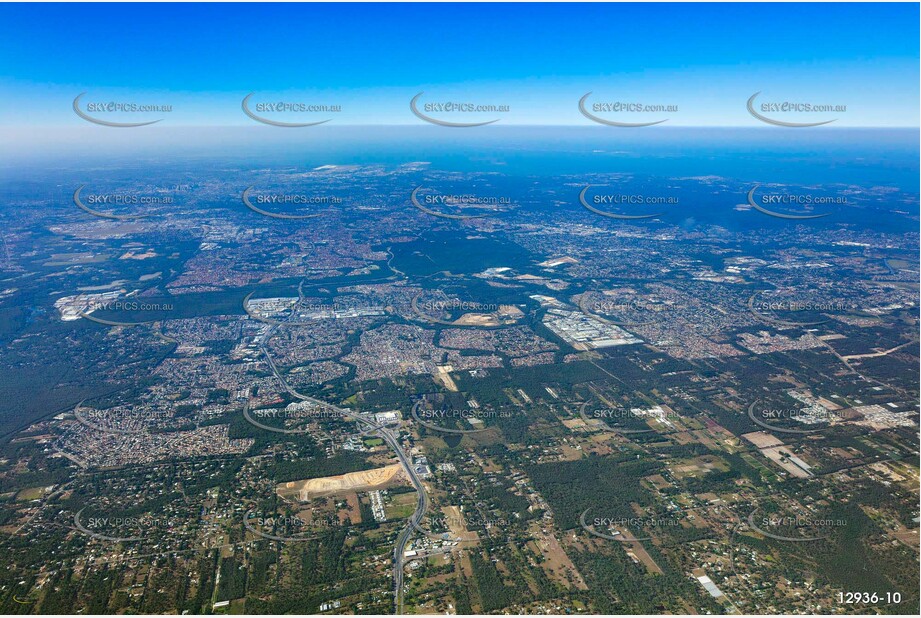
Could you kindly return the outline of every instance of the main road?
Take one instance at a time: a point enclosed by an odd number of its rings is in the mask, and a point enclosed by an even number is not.
[[[407,476],[416,490],[418,498],[416,509],[398,535],[393,552],[394,605],[397,614],[403,614],[403,586],[405,555],[405,548],[412,535],[413,529],[418,529],[428,507],[428,498],[425,487],[414,469],[411,461],[401,447],[396,435],[387,427],[376,422],[372,418],[300,393],[289,385],[278,369],[267,349],[266,344],[274,333],[276,326],[272,326],[266,335],[260,347],[273,374],[292,397],[334,411],[344,418],[354,420],[377,433],[394,452]]]

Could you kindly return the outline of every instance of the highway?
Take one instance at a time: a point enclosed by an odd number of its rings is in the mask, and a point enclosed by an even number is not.
[[[372,430],[385,441],[394,452],[407,476],[416,490],[418,498],[416,509],[398,535],[393,552],[394,605],[397,614],[403,614],[403,585],[405,558],[405,548],[412,535],[413,529],[418,529],[428,507],[428,497],[424,486],[413,468],[412,463],[400,446],[397,437],[391,430],[368,417],[300,393],[289,385],[278,369],[267,349],[266,344],[274,333],[276,326],[272,326],[260,347],[273,374],[289,394],[299,400],[309,402],[321,407],[335,411],[346,419],[352,419]]]

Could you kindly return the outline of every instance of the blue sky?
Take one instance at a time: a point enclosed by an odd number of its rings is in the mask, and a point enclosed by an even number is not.
[[[919,126],[919,9],[917,4],[679,4],[401,4],[259,5],[251,4],[0,5],[0,126],[67,127],[83,123],[70,108],[75,95],[85,91],[88,99],[172,105],[173,112],[156,115],[171,125],[252,125],[240,109],[241,97],[253,91],[261,101],[289,101],[342,106],[332,121],[338,124],[420,124],[407,107],[412,96],[425,90],[426,100],[508,105],[511,111],[469,119],[500,117],[503,124],[592,125],[577,109],[578,98],[592,90],[592,101],[625,101],[678,106],[678,113],[664,114],[675,126],[763,126],[746,112],[745,101],[759,90],[763,100],[847,105],[847,112],[814,118],[838,117],[836,126]],[[661,115],[615,116],[624,120],[653,120]]]

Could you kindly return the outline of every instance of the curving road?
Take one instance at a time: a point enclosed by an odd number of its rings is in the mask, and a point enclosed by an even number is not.
[[[394,603],[397,615],[403,613],[403,586],[405,555],[405,548],[412,535],[412,531],[418,528],[428,507],[428,497],[424,486],[412,466],[411,462],[400,446],[397,438],[391,430],[369,418],[354,412],[303,394],[290,386],[281,374],[266,347],[266,343],[274,333],[274,325],[266,335],[260,347],[273,374],[289,394],[299,400],[309,402],[336,412],[346,419],[352,419],[377,433],[395,453],[404,471],[416,490],[418,498],[417,507],[397,537],[393,552]]]

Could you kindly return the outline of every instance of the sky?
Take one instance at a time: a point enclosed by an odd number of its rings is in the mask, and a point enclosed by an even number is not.
[[[327,120],[338,125],[425,123],[409,110],[410,99],[424,91],[419,104],[445,102],[508,106],[508,112],[426,115],[452,121],[498,121],[504,125],[594,125],[578,109],[579,98],[592,91],[588,104],[614,102],[677,106],[677,111],[646,113],[598,112],[605,119],[633,122],[666,120],[669,126],[766,126],[746,111],[746,100],[758,91],[760,103],[789,102],[847,106],[835,113],[764,113],[791,122],[835,119],[834,127],[919,126],[919,8],[917,4],[509,4],[108,4],[5,4],[0,9],[0,128],[9,138],[24,138],[23,130],[73,128],[87,124],[71,108],[76,95],[86,92],[81,103],[111,101],[172,106],[170,112],[97,116],[117,120],[161,120],[158,126],[251,126],[256,122],[241,111],[241,99],[252,91],[253,104],[272,101],[340,106],[341,112],[262,114],[278,120],[301,122]]]

